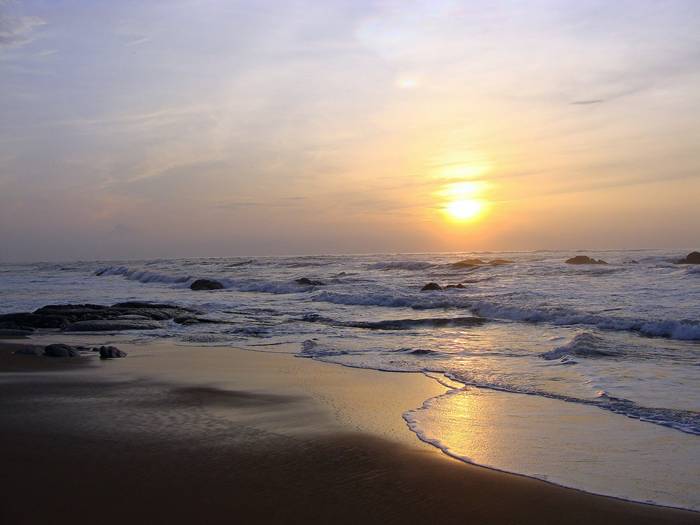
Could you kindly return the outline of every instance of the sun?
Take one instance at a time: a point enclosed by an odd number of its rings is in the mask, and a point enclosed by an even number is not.
[[[462,199],[449,202],[445,205],[444,210],[447,215],[454,220],[461,221],[467,221],[475,219],[483,213],[485,206],[483,201],[476,199]]]

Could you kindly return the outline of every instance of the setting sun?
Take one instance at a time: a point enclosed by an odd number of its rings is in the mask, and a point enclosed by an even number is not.
[[[460,181],[444,185],[441,190],[436,193],[436,196],[442,200],[442,210],[447,219],[454,222],[461,222],[472,221],[482,216],[487,208],[488,202],[483,195],[489,186],[485,181]]]
[[[482,213],[484,209],[484,202],[474,199],[468,199],[466,200],[459,200],[453,201],[447,204],[444,209],[448,216],[454,220],[463,221],[474,219]]]

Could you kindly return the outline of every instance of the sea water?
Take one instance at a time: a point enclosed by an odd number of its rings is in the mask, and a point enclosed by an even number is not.
[[[185,326],[170,322],[161,330],[133,333],[134,339],[174,338],[181,344],[233,346],[265,351],[292,351],[299,356],[349,366],[400,372],[420,372],[448,378],[455,388],[403,415],[416,436],[459,459],[614,496],[700,510],[700,266],[674,264],[684,253],[659,251],[613,251],[586,254],[607,260],[605,265],[566,265],[570,252],[412,254],[152,260],[144,261],[0,264],[0,313],[32,310],[49,303],[112,303],[128,300],[167,302],[199,309],[204,316],[224,323]],[[218,279],[226,288],[215,291],[191,291],[188,286],[197,278]],[[463,286],[429,292],[420,290],[428,282]],[[469,258],[480,258],[485,264],[454,264]],[[512,261],[504,264],[487,264],[498,259]],[[303,277],[315,284],[298,283]]]

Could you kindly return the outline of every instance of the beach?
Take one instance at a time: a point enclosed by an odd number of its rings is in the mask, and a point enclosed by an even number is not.
[[[278,353],[266,353],[227,348],[177,346],[170,342],[139,344],[120,342],[119,347],[130,353],[127,359],[101,360],[95,357],[67,358],[15,355],[19,345],[77,341],[75,337],[50,335],[23,341],[4,342],[0,347],[0,401],[3,503],[1,520],[5,523],[155,523],[230,522],[253,523],[419,523],[429,520],[451,523],[700,523],[700,514],[596,496],[537,480],[487,469],[452,459],[416,438],[402,418],[402,413],[447,390],[439,381],[420,373],[394,373],[354,369]]]

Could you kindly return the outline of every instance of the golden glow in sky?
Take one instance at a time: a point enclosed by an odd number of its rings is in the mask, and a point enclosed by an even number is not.
[[[269,2],[210,0],[203,2],[73,2],[59,9],[54,1],[0,1],[0,59],[0,261],[256,255],[655,247],[697,249],[700,187],[699,120],[690,108],[700,106],[699,2],[552,2],[557,6],[471,1],[373,2]],[[119,65],[119,83],[109,73]],[[87,32],[84,20],[96,21]]]

